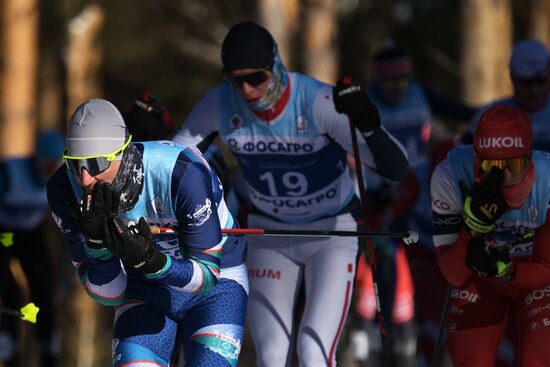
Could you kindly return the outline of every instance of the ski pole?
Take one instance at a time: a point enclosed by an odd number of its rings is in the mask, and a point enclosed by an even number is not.
[[[33,303],[29,303],[20,309],[20,311],[14,310],[1,305],[0,306],[0,312],[21,318],[23,320],[27,321],[31,323],[36,323],[37,318],[37,314],[40,309]]]
[[[222,229],[222,234],[233,235],[255,235],[278,236],[302,236],[325,237],[356,237],[373,238],[377,237],[394,238],[399,238],[403,239],[404,243],[408,245],[418,243],[419,234],[413,231],[399,232],[364,231],[350,231],[328,230],[280,230],[258,229],[253,228],[247,229],[227,229]]]
[[[385,327],[383,314],[382,313],[380,297],[374,246],[371,241],[366,241],[366,249],[364,249],[367,262],[371,268],[371,275],[373,284],[376,308],[376,319],[381,339],[383,357],[382,366],[388,367],[390,362],[389,349],[387,337],[387,331]],[[356,130],[355,125],[352,119],[348,118],[352,144],[356,175],[363,217],[363,221],[358,226],[360,231],[366,228],[367,222],[367,207],[366,190],[364,182],[364,178],[359,150]],[[344,84],[351,85],[351,78],[344,78]]]
[[[448,284],[444,303],[440,320],[437,338],[435,344],[431,362],[430,367],[435,367],[438,365],[444,342],[444,336],[446,328],[450,304],[450,300],[452,289],[451,284]]]
[[[406,245],[417,243],[419,238],[418,233],[413,231],[399,232],[359,231],[318,230],[277,230],[253,228],[221,228],[222,235],[231,235],[235,236],[252,235],[277,236],[294,236],[317,237],[358,237],[373,238],[377,237],[394,238],[401,238]],[[163,227],[150,226],[152,234],[169,233],[176,233],[175,229]]]

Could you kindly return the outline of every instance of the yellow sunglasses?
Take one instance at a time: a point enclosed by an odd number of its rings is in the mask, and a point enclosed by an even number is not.
[[[86,169],[91,176],[95,176],[104,171],[108,168],[113,160],[114,160],[127,148],[131,141],[133,135],[130,135],[128,139],[122,147],[114,152],[108,154],[83,157],[70,156],[66,154],[62,155],[67,166],[70,171],[79,176],[82,174],[82,169]]]
[[[496,167],[502,170],[506,168],[510,170],[512,174],[516,175],[521,173],[527,168],[530,163],[531,159],[530,157],[520,157],[522,158],[499,159],[486,159],[480,161],[480,166],[483,171],[488,172],[490,171],[492,167]]]

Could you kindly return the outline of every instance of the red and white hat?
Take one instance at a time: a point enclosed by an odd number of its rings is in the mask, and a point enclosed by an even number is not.
[[[488,109],[481,117],[474,134],[474,148],[477,158],[486,159],[504,159],[525,157],[531,155],[532,149],[532,125],[530,120],[526,113],[516,107],[508,106],[495,106]]]

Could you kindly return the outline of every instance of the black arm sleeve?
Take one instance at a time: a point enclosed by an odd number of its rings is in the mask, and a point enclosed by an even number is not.
[[[217,131],[211,133],[207,136],[199,143],[196,145],[198,149],[199,149],[201,153],[204,153],[213,142],[215,138],[219,135],[219,132]]]
[[[376,166],[376,171],[384,177],[391,180],[400,181],[404,179],[409,170],[409,165],[408,160],[403,150],[401,150],[399,145],[389,135],[386,131],[381,128],[378,128],[373,131],[372,135],[364,137],[372,153]]]

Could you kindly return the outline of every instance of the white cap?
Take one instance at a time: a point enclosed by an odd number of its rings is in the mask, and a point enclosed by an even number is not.
[[[534,39],[528,39],[516,43],[514,47],[511,55],[509,64],[510,72],[513,78],[524,79],[529,79],[545,75],[548,71],[550,60],[550,55],[546,47],[541,41]]]
[[[69,121],[66,142],[67,153],[69,156],[84,157],[109,154],[114,152],[121,148],[126,142],[128,135],[125,123],[121,114],[117,108],[110,102],[102,99],[91,99],[80,105],[75,111]]]

